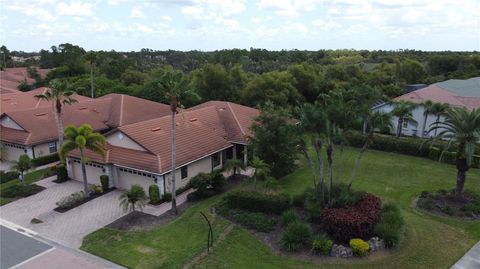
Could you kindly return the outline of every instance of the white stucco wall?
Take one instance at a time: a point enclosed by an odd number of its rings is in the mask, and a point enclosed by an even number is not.
[[[11,117],[5,116],[0,120],[0,124],[4,126],[4,127],[13,128],[11,129],[25,130],[21,127],[10,118]]]
[[[49,144],[50,143],[42,143],[44,144],[40,144],[33,146],[33,149],[35,154],[35,158],[41,157],[44,156],[53,154],[54,153],[50,153]],[[58,148],[58,144],[59,143],[55,142],[57,145],[57,150]]]

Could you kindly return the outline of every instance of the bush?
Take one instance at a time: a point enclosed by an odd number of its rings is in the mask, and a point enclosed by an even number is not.
[[[400,240],[401,235],[404,225],[404,220],[400,210],[397,205],[389,203],[391,204],[387,204],[382,208],[379,221],[375,227],[375,232],[380,238],[384,239],[385,245],[386,247],[391,248],[397,246]]]
[[[85,199],[85,194],[83,191],[79,191],[71,194],[65,197],[64,197],[59,201],[56,204],[58,207],[63,209],[66,208],[70,208],[81,202]]]
[[[381,202],[379,198],[371,194],[364,193],[357,205],[344,208],[328,208],[323,210],[321,217],[321,227],[336,239],[340,241],[347,242],[351,237],[366,238],[372,235],[376,223],[377,223],[379,216],[381,207],[380,206]]]
[[[210,183],[213,189],[217,191],[220,191],[224,186],[226,182],[226,179],[220,171],[215,171],[210,174]]]
[[[187,201],[191,202],[195,202],[201,200],[203,198],[199,191],[194,191],[190,193],[187,196]]]
[[[316,236],[312,243],[312,248],[311,250],[312,254],[316,254],[329,255],[333,245],[333,241],[329,239],[326,235],[320,235]]]
[[[59,161],[59,155],[56,153],[53,154],[44,156],[36,158],[31,159],[31,163],[33,167],[36,167],[48,164]]]
[[[281,219],[281,222],[284,227],[285,227],[294,222],[296,222],[300,220],[299,216],[297,214],[294,210],[290,209],[283,212]]]
[[[158,185],[154,184],[153,184],[149,186],[149,195],[150,203],[153,204],[158,204],[161,202],[160,191]]]
[[[352,249],[353,254],[360,257],[363,257],[367,255],[369,250],[369,244],[363,240],[355,238],[350,240],[349,244]]]
[[[190,184],[186,184],[186,185],[177,189],[176,190],[176,195],[180,195],[181,194],[187,190],[191,188]]]
[[[465,205],[460,209],[464,212],[468,214],[473,214],[477,215],[480,214],[480,204],[473,203],[469,203]]]
[[[16,179],[18,179],[20,175],[21,174],[16,171],[7,171],[9,172],[0,171],[0,184],[2,184],[10,181]]]
[[[332,207],[337,208],[342,208],[355,205],[359,202],[362,197],[362,193],[354,191],[348,188],[348,185],[347,185],[343,183],[339,183],[339,184],[334,185],[332,189]],[[328,190],[327,192],[326,196],[327,194],[328,196]]]
[[[102,189],[105,193],[109,188],[109,179],[108,175],[101,175],[100,177],[101,187],[102,185]]]
[[[9,198],[26,197],[37,193],[41,191],[46,188],[33,184],[29,185],[25,185],[19,184],[17,185],[13,185],[1,190],[1,196],[5,198]]]
[[[172,196],[171,193],[169,193],[165,192],[162,197],[162,200],[168,202],[172,200]]]
[[[267,176],[265,182],[265,188],[268,189],[272,190],[276,190],[280,187],[279,186],[278,180],[273,177],[269,176]]]
[[[428,156],[431,160],[438,161],[441,153],[440,149],[437,147],[432,146],[431,148],[430,146],[429,152],[429,156]]]
[[[280,242],[282,246],[285,250],[293,252],[301,249],[309,244],[310,237],[312,232],[310,226],[303,222],[294,222],[287,226],[282,235]]]
[[[101,186],[94,184],[88,184],[89,193],[92,194],[99,194],[103,192],[101,191],[103,191]]]
[[[243,191],[236,191],[229,194],[225,196],[226,203],[229,208],[233,208],[245,210],[254,212],[258,212],[280,214],[285,210],[289,208],[289,200],[288,196],[281,194],[282,195],[265,194],[257,192]]]
[[[233,214],[233,218],[235,221],[248,228],[253,229],[260,232],[269,232],[273,230],[276,223],[272,218],[270,218],[264,214],[260,213],[244,212],[240,212],[242,213]]]
[[[64,164],[59,164],[56,169],[57,177],[56,182],[59,183],[67,181],[69,179],[68,174],[68,173],[67,169]]]

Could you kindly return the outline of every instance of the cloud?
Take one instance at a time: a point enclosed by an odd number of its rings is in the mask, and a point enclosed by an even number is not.
[[[57,5],[56,10],[57,14],[65,16],[92,16],[93,14],[92,7],[93,7],[91,3],[83,3],[79,1],[73,1],[69,3],[62,2]]]
[[[309,12],[310,11],[315,11],[316,7],[319,2],[318,0],[261,0],[258,6],[261,9],[269,9],[274,11],[278,15],[282,16],[295,17],[299,16],[301,12],[305,11]]]
[[[181,10],[182,14],[192,16],[199,16],[203,13],[203,9],[201,7],[197,6],[184,6],[186,7],[182,7]]]
[[[140,7],[134,6],[131,11],[131,13],[130,17],[133,18],[143,18],[144,16],[144,15]]]
[[[37,20],[51,22],[55,20],[56,18],[53,14],[46,9],[34,6],[35,5],[29,5],[28,3],[24,4],[25,3],[19,3],[21,4],[16,4],[8,6],[7,5],[7,9],[20,12],[27,16],[31,17]]]

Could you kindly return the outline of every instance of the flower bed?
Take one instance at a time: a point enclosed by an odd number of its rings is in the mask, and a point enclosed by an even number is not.
[[[469,219],[476,220],[480,219],[480,195],[470,192],[465,192],[462,199],[458,199],[454,194],[454,190],[450,191],[444,190],[439,190],[436,192],[423,191],[417,201],[417,206],[422,209],[434,214],[464,219]]]
[[[66,212],[81,205],[99,197],[108,193],[114,190],[115,190],[115,188],[111,188],[106,191],[102,192],[97,192],[91,193],[89,197],[85,197],[83,191],[78,192],[70,194],[70,195],[63,198],[58,202],[57,203],[57,207],[53,210],[60,213],[62,213]]]

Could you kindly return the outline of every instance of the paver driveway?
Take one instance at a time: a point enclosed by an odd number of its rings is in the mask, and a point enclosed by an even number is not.
[[[113,191],[68,211],[64,213],[59,213],[52,210],[56,207],[55,203],[65,196],[71,193],[82,190],[82,183],[72,180],[59,184],[50,182],[55,178],[51,177],[35,183],[48,188],[43,191],[35,195],[15,201],[9,204],[0,207],[0,217],[6,220],[17,224],[32,230],[47,238],[62,244],[75,248],[80,248],[84,236],[112,222],[125,214],[119,206],[119,201],[120,191]],[[31,224],[30,222],[34,217],[44,222],[39,224]]]

